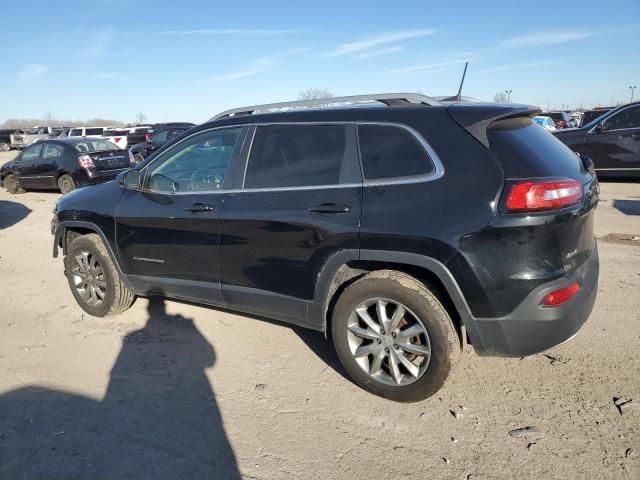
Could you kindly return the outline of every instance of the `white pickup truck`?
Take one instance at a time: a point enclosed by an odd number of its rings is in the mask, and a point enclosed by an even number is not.
[[[11,147],[14,148],[22,149],[40,140],[58,136],[62,131],[64,127],[37,126],[32,128],[22,129],[22,131],[17,131],[10,136],[11,140]]]

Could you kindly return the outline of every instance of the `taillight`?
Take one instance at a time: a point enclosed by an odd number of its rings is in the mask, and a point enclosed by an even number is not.
[[[120,141],[122,137],[114,137],[114,142],[116,143]]]
[[[542,301],[542,305],[546,307],[552,307],[557,306],[563,304],[567,302],[576,294],[580,291],[580,287],[578,283],[573,283],[567,287],[554,291],[546,295]]]
[[[509,212],[521,212],[546,210],[562,208],[577,204],[582,200],[583,194],[582,185],[576,181],[572,179],[561,181],[529,181],[516,184],[511,187],[506,202],[506,207]]]
[[[86,168],[95,168],[95,166],[90,156],[88,155],[82,155],[78,157],[78,162],[81,167]]]
[[[148,143],[151,139],[151,133],[145,133],[145,139]]]

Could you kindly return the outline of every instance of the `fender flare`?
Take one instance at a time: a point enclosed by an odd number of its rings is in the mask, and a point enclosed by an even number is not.
[[[315,299],[310,306],[308,314],[308,320],[320,318],[322,331],[327,331],[327,324],[326,314],[330,302],[329,290],[333,280],[339,269],[348,262],[353,260],[387,262],[412,266],[419,266],[431,272],[440,280],[451,300],[472,342],[479,342],[480,338],[475,323],[475,319],[457,282],[445,264],[431,257],[419,254],[394,251],[372,250],[363,249],[359,250],[344,250],[331,257],[321,272],[317,283]]]

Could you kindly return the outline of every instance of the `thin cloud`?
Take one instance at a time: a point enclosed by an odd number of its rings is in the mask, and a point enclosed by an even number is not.
[[[341,44],[331,51],[320,55],[324,58],[329,58],[342,56],[362,52],[374,47],[398,42],[409,39],[427,36],[435,34],[437,30],[429,29],[421,30],[409,30],[383,33],[378,35],[354,42]]]
[[[226,81],[249,77],[272,69],[282,64],[281,59],[289,56],[302,54],[308,52],[309,48],[299,48],[297,49],[290,49],[267,56],[254,59],[250,63],[246,68],[210,77],[204,80],[206,82],[213,82]]]
[[[382,76],[401,76],[419,74],[427,71],[465,63],[469,59],[458,59],[449,61],[435,63],[416,65],[402,68],[386,70],[378,72],[377,75]],[[474,59],[479,61],[479,58]]]
[[[303,32],[305,30],[295,29],[191,29],[189,30],[173,30],[158,32],[161,35],[174,35],[197,36],[213,36],[220,35],[250,37],[260,37],[281,36],[299,33]]]
[[[481,74],[486,73],[493,73],[514,70],[536,68],[558,64],[563,60],[560,59],[552,59],[548,60],[539,60],[523,62],[516,63],[496,66],[483,69],[479,70],[473,73]]]
[[[19,71],[16,77],[16,80],[21,83],[40,77],[44,75],[48,72],[49,68],[48,66],[41,64],[28,64]]]
[[[390,47],[363,53],[357,56],[356,59],[363,59],[375,57],[399,52],[404,50],[404,47],[400,46],[396,46],[394,47]]]
[[[576,31],[549,31],[533,33],[504,40],[498,43],[498,47],[503,48],[519,48],[535,46],[555,45],[563,43],[585,39],[594,35],[594,32]]]
[[[125,80],[129,77],[121,73],[113,72],[98,72],[87,75],[90,78],[96,79],[117,80]]]
[[[108,47],[115,36],[115,30],[110,26],[98,30],[89,35],[86,46],[83,52],[85,56],[92,58],[98,57]]]

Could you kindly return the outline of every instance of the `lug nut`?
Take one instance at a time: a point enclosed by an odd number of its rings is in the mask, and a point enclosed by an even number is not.
[[[390,352],[388,351],[390,351],[388,347],[385,347],[385,352],[388,353]]]
[[[395,338],[397,334],[395,333],[397,332],[392,332],[392,337]]]
[[[399,349],[399,346],[397,344],[394,344],[394,349],[397,349],[395,350]]]
[[[381,339],[377,339],[377,343],[380,344],[381,344]]]
[[[385,333],[384,328],[383,330],[382,328],[380,332],[383,336]]]

